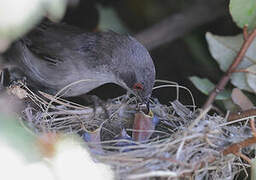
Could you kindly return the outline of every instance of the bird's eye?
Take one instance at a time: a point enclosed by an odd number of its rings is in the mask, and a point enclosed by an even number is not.
[[[138,90],[142,90],[143,89],[143,85],[140,83],[136,83],[135,85],[134,83],[133,89]]]

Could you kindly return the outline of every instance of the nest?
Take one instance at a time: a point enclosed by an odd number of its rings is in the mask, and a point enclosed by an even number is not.
[[[245,168],[249,167],[248,163],[236,156],[230,153],[222,153],[228,150],[231,146],[252,137],[250,128],[248,125],[249,118],[240,119],[233,122],[227,122],[227,119],[222,117],[217,114],[211,115],[207,115],[208,111],[202,111],[193,106],[189,107],[183,105],[177,100],[167,105],[163,105],[156,101],[152,103],[152,112],[158,117],[159,122],[151,136],[147,141],[141,142],[137,142],[124,138],[118,138],[125,128],[128,135],[134,130],[131,128],[136,110],[136,98],[128,98],[124,96],[104,102],[104,105],[94,108],[80,105],[45,93],[40,93],[44,98],[40,97],[23,85],[20,85],[14,90],[16,95],[23,96],[28,102],[22,113],[22,117],[27,126],[36,133],[49,132],[71,134],[78,134],[83,137],[84,133],[96,133],[99,131],[100,140],[95,142],[87,142],[94,158],[98,161],[111,165],[116,175],[122,179],[139,179],[148,178],[155,179],[160,177],[164,179],[176,179],[181,178],[188,179],[192,177],[197,180],[202,179],[233,179],[239,172],[243,171],[247,173]],[[242,149],[243,153],[249,154],[253,152],[253,147],[247,147]]]

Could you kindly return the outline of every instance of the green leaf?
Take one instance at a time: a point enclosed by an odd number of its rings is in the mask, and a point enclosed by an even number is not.
[[[1,112],[0,115],[0,140],[6,142],[12,147],[20,152],[27,160],[32,161],[36,161],[40,159],[40,154],[39,150],[36,145],[37,145],[37,138],[24,129],[16,118],[12,117],[11,116]]]
[[[225,72],[232,63],[234,60],[242,45],[243,41],[243,36],[242,34],[235,36],[220,36],[214,35],[208,32],[207,34],[206,32],[206,40],[207,40],[210,52],[213,57],[217,62],[219,65],[221,70]],[[248,49],[246,53],[244,58],[238,67],[238,69],[245,69],[254,64],[256,64],[256,41],[254,40],[251,45]],[[253,89],[249,86],[247,82],[245,73],[239,72],[235,72],[231,77],[231,83],[235,86],[241,89],[253,92]]]
[[[122,22],[118,15],[116,13],[113,8],[105,7],[98,6],[98,8],[100,15],[99,29],[104,30],[106,31],[111,30],[121,33],[127,33],[128,31],[128,30]]]
[[[253,66],[249,66],[246,70],[249,72],[247,73],[246,74],[246,79],[248,84],[252,89],[255,93],[256,91],[256,65],[251,65]]]
[[[197,76],[194,76],[189,78],[190,80],[196,87],[198,89],[203,93],[206,95],[209,95],[212,90],[214,89],[215,85],[210,81],[208,79],[196,77]],[[216,98],[216,100],[222,100],[229,99],[230,97],[231,92],[227,90],[222,90],[224,91],[220,92]]]
[[[256,158],[253,158],[251,161],[251,179],[256,179]]]
[[[256,1],[254,0],[230,0],[230,2],[229,6],[232,17],[236,24],[241,28],[243,28],[247,24],[249,29],[254,29],[252,28],[256,27]]]
[[[235,104],[241,108],[243,110],[245,110],[252,109],[254,106],[250,99],[238,88],[234,88],[232,91],[231,98],[234,103]]]
[[[214,66],[215,64],[212,60],[212,58],[208,56],[207,47],[205,45],[205,41],[202,39],[200,38],[202,37],[196,34],[190,34],[189,36],[185,36],[183,39],[188,47],[189,50],[191,54],[198,62],[199,63],[205,66]]]

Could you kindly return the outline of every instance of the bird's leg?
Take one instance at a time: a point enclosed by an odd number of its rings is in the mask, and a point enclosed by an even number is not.
[[[92,118],[95,118],[96,114],[96,109],[98,106],[102,107],[106,116],[106,118],[109,118],[110,117],[107,109],[106,106],[105,102],[95,95],[84,95],[83,98],[85,101],[92,105],[93,109],[93,114],[94,114]]]

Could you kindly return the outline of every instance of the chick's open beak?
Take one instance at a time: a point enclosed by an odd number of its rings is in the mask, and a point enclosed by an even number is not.
[[[145,113],[143,114],[149,115],[150,111],[149,100],[145,101],[147,102],[143,101],[145,102],[139,104],[138,107],[139,105],[139,111],[141,111]]]

